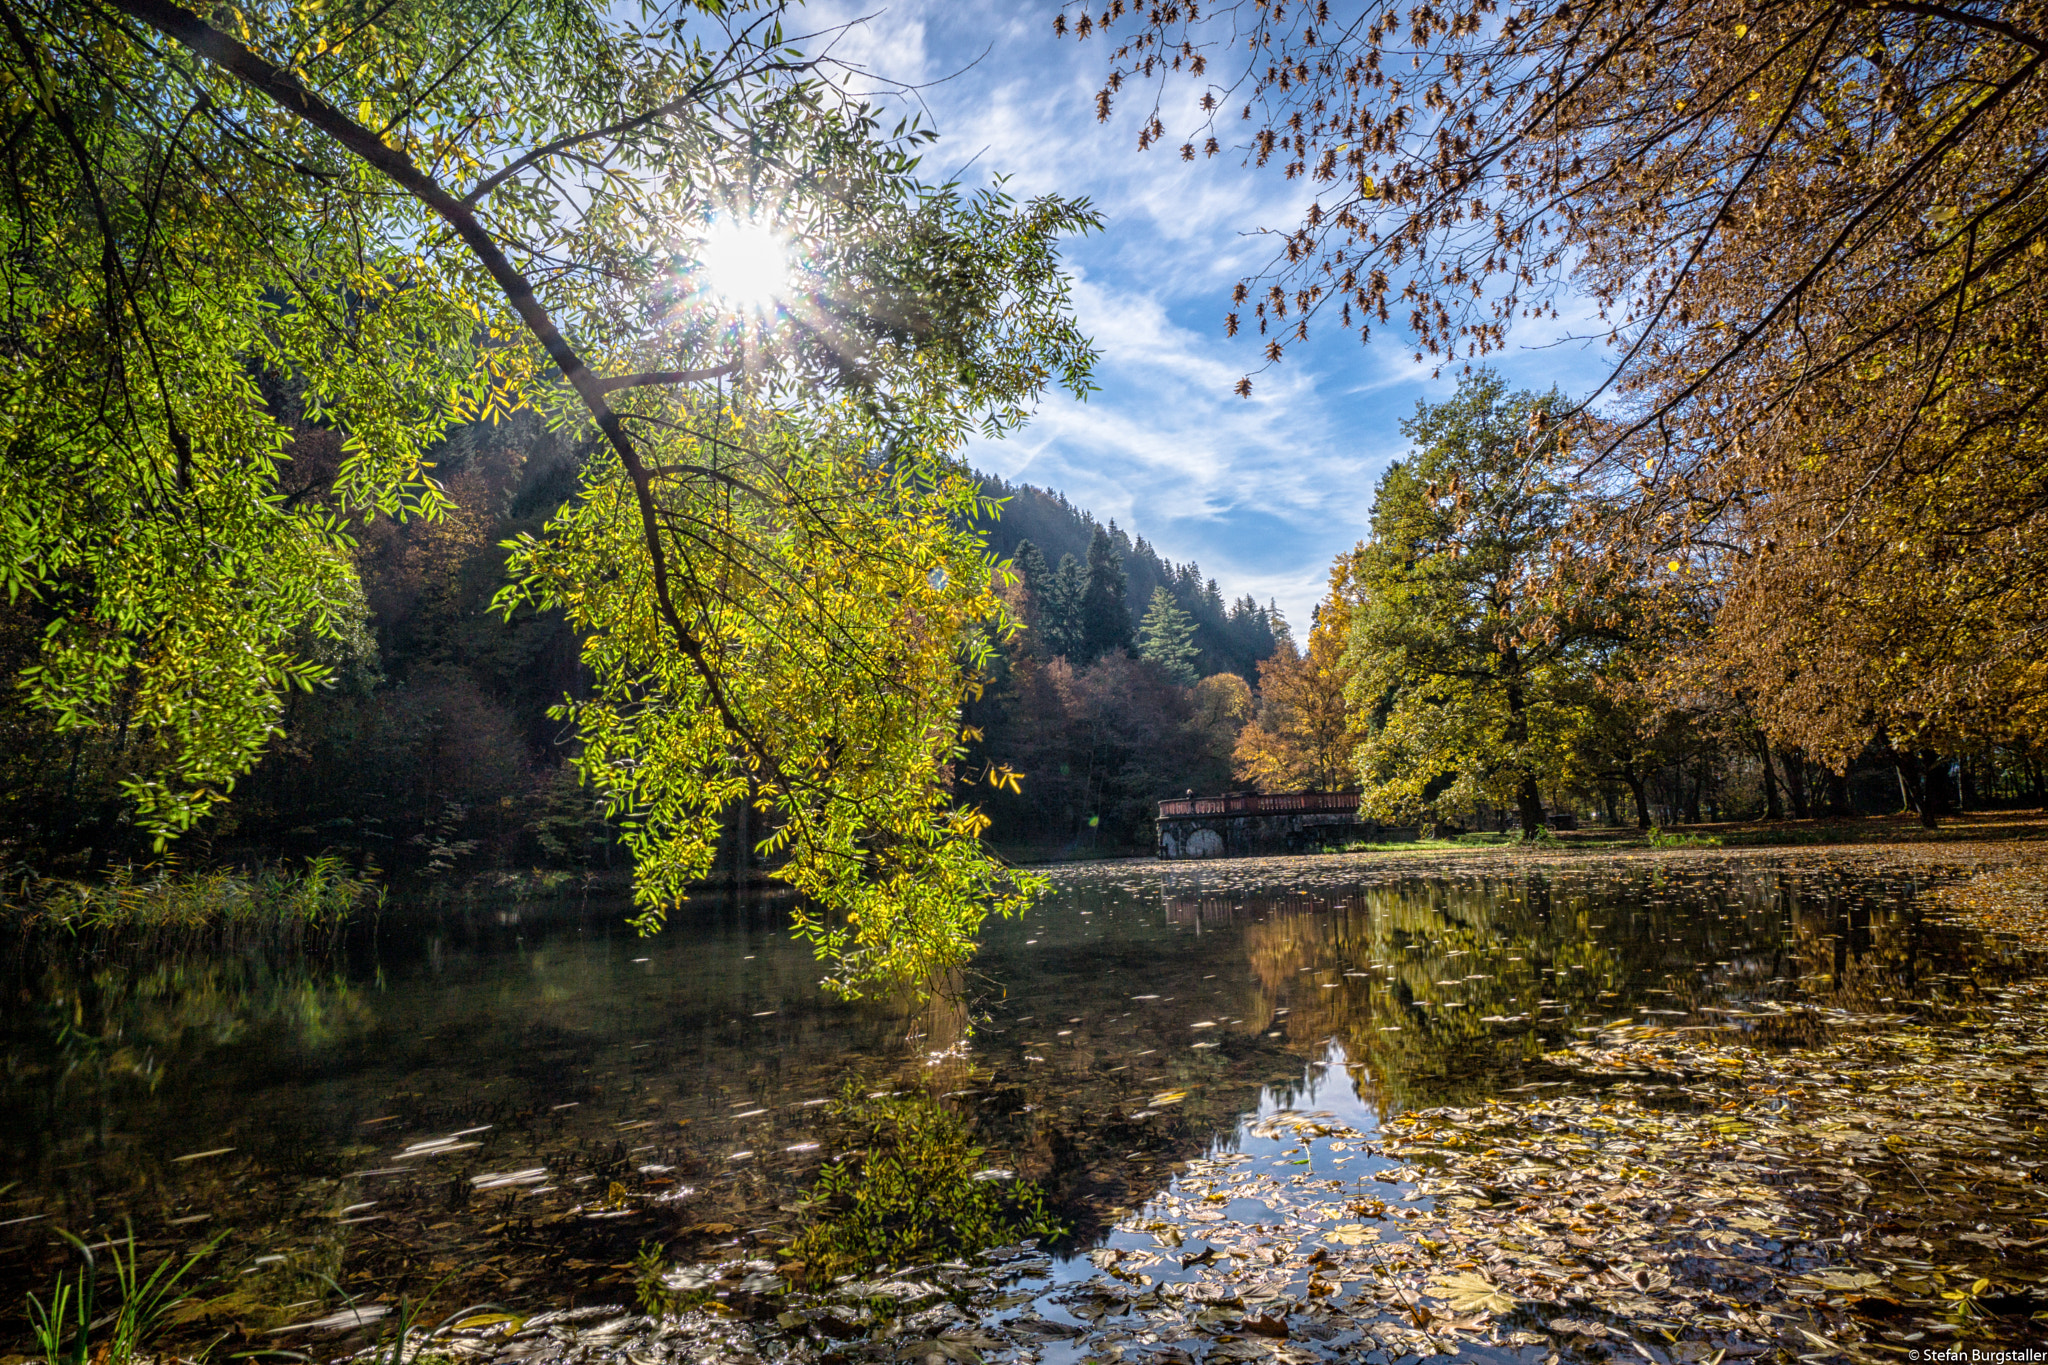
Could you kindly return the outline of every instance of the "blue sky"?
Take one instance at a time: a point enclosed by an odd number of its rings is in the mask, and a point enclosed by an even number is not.
[[[1235,381],[1260,363],[1254,335],[1225,338],[1222,324],[1232,284],[1265,258],[1254,228],[1292,225],[1306,193],[1273,173],[1244,170],[1236,153],[1184,164],[1170,109],[1166,145],[1141,154],[1134,108],[1098,125],[1093,107],[1109,51],[1101,43],[1054,39],[1050,0],[895,0],[867,5],[822,0],[799,12],[792,27],[855,21],[833,41],[832,55],[876,75],[923,88],[887,96],[894,105],[919,100],[941,135],[926,164],[942,176],[967,164],[970,183],[1000,171],[1020,196],[1054,191],[1091,197],[1108,226],[1070,248],[1080,320],[1102,351],[1095,392],[1085,403],[1051,398],[1028,427],[1004,441],[976,443],[968,458],[986,472],[1060,490],[1078,505],[1147,537],[1169,560],[1195,560],[1229,593],[1276,599],[1298,630],[1304,627],[1333,557],[1362,536],[1374,484],[1403,447],[1398,425],[1419,399],[1449,393],[1450,378],[1432,382],[1390,331],[1368,348],[1332,325],[1256,379],[1251,400],[1233,395]],[[1518,384],[1583,392],[1597,383],[1606,351],[1533,334],[1515,336],[1493,364]]]

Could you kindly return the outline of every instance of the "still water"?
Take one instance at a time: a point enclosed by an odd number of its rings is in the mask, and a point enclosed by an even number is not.
[[[1023,919],[991,926],[974,965],[940,1000],[836,1002],[818,990],[818,968],[786,935],[787,903],[759,892],[704,901],[650,940],[632,934],[621,903],[509,902],[384,915],[330,954],[133,960],[14,945],[0,968],[0,1304],[15,1305],[68,1256],[55,1228],[102,1240],[131,1227],[147,1258],[219,1237],[228,1287],[209,1303],[209,1320],[250,1338],[331,1307],[338,1287],[373,1298],[440,1285],[451,1299],[537,1304],[620,1301],[636,1248],[655,1243],[679,1260],[768,1255],[795,1230],[794,1200],[834,1152],[828,1101],[846,1091],[927,1093],[970,1120],[992,1163],[1041,1182],[1070,1235],[1054,1260],[1083,1272],[1112,1225],[1223,1153],[1279,1155],[1259,1116],[1318,1106],[1365,1132],[1399,1111],[1576,1085],[1541,1058],[1579,1035],[1628,1019],[1792,1044],[1813,1038],[1837,1012],[1872,1013],[1967,994],[2019,968],[2008,949],[1922,915],[1916,882],[1793,862],[1615,863],[1556,872],[1493,859],[1398,869],[1326,857],[1184,867],[1100,865],[1059,870],[1056,893]]]

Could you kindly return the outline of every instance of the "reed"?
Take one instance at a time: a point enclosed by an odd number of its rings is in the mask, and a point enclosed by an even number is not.
[[[374,882],[375,868],[358,872],[341,859],[319,855],[296,867],[268,863],[251,869],[186,870],[174,862],[113,867],[97,882],[23,876],[0,898],[0,912],[24,932],[156,948],[206,945],[231,950],[276,946],[297,946],[335,937],[352,914],[366,905],[382,904],[383,894]]]

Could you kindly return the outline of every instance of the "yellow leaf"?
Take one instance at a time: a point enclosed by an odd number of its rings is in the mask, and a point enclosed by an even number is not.
[[[1445,1300],[1455,1313],[1462,1315],[1475,1313],[1504,1314],[1514,1311],[1516,1301],[1483,1275],[1469,1272],[1448,1276],[1428,1284],[1428,1292]]]

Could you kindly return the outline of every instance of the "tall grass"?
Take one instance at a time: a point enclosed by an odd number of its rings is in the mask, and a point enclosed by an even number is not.
[[[186,871],[173,863],[117,866],[96,882],[24,876],[0,898],[0,912],[22,930],[150,948],[206,946],[229,950],[302,945],[336,937],[351,914],[367,904],[381,904],[382,894],[371,879],[374,869],[359,873],[337,857],[316,856],[297,869],[273,863],[248,870]]]

